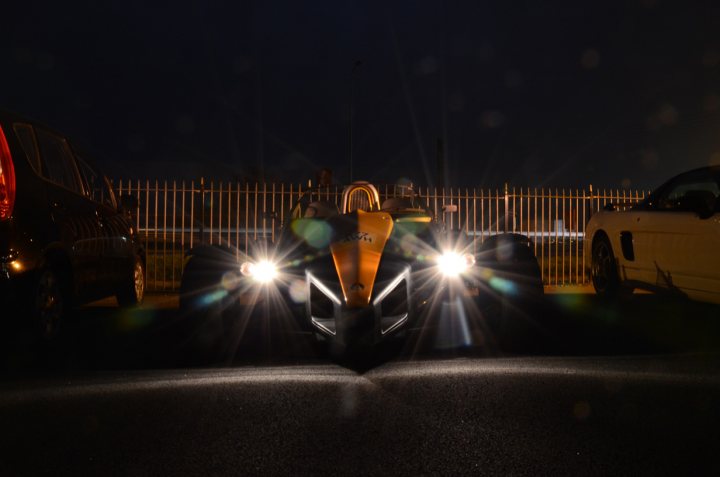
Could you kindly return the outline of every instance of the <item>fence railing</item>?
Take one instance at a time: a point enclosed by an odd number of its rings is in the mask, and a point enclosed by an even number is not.
[[[201,180],[195,181],[123,180],[114,181],[115,192],[136,197],[139,204],[133,219],[147,254],[147,284],[150,291],[172,291],[179,288],[184,256],[188,249],[201,243],[226,245],[246,254],[254,242],[261,240],[274,241],[283,225],[291,216],[293,206],[308,188],[301,184],[275,183],[240,183]],[[521,233],[531,238],[541,269],[544,283],[550,285],[567,285],[588,283],[587,265],[583,254],[585,227],[592,214],[610,203],[618,204],[621,209],[645,198],[646,191],[611,189],[521,188],[505,186],[501,188],[415,188],[422,203],[450,230],[465,232],[477,245],[492,235],[507,232]],[[331,186],[318,193],[324,200],[339,203],[343,192],[340,187]],[[393,192],[386,187],[380,187],[381,201]],[[444,212],[450,204],[452,212]]]

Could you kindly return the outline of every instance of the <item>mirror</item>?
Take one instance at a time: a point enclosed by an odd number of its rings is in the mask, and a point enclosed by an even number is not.
[[[121,195],[119,198],[119,207],[120,211],[124,211],[130,213],[136,210],[138,206],[138,201],[136,197],[131,195]]]
[[[716,198],[712,192],[704,190],[689,190],[679,199],[678,204],[680,210],[696,213],[700,218],[707,218],[713,215],[715,206]]]

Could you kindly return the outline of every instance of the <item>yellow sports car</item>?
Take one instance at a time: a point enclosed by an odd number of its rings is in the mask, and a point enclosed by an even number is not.
[[[256,246],[249,256],[223,246],[202,246],[191,250],[183,275],[181,287],[181,310],[198,329],[210,322],[220,323],[219,333],[242,333],[246,325],[270,320],[304,332],[342,352],[360,348],[369,349],[393,337],[401,337],[413,330],[433,330],[440,325],[439,316],[451,309],[450,326],[460,331],[462,344],[471,345],[475,330],[493,330],[503,306],[515,309],[536,299],[543,291],[540,270],[527,238],[517,234],[499,234],[476,243],[462,233],[450,233],[423,205],[410,186],[398,186],[381,202],[377,188],[366,182],[354,182],[343,189],[339,204],[325,200],[328,196],[317,189],[308,191],[295,205],[291,218],[274,244]]]

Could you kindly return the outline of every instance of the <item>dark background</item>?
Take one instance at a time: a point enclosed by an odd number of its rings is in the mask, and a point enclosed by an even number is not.
[[[353,64],[363,61],[354,74],[354,178],[390,181],[406,176],[423,185],[440,183],[436,155],[438,138],[446,156],[447,182],[453,185],[585,186],[650,187],[683,170],[720,162],[720,7],[708,4],[646,0],[616,2],[324,1],[176,2],[37,2],[2,6],[0,17],[0,106],[49,124],[91,150],[112,177],[217,178],[306,181],[321,167],[332,167],[337,181],[348,181],[348,115]]]

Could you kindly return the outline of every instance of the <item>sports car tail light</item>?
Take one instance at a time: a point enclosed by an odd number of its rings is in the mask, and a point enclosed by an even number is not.
[[[16,185],[14,167],[10,151],[2,126],[0,126],[0,220],[6,220],[10,218],[13,211],[15,200]]]

